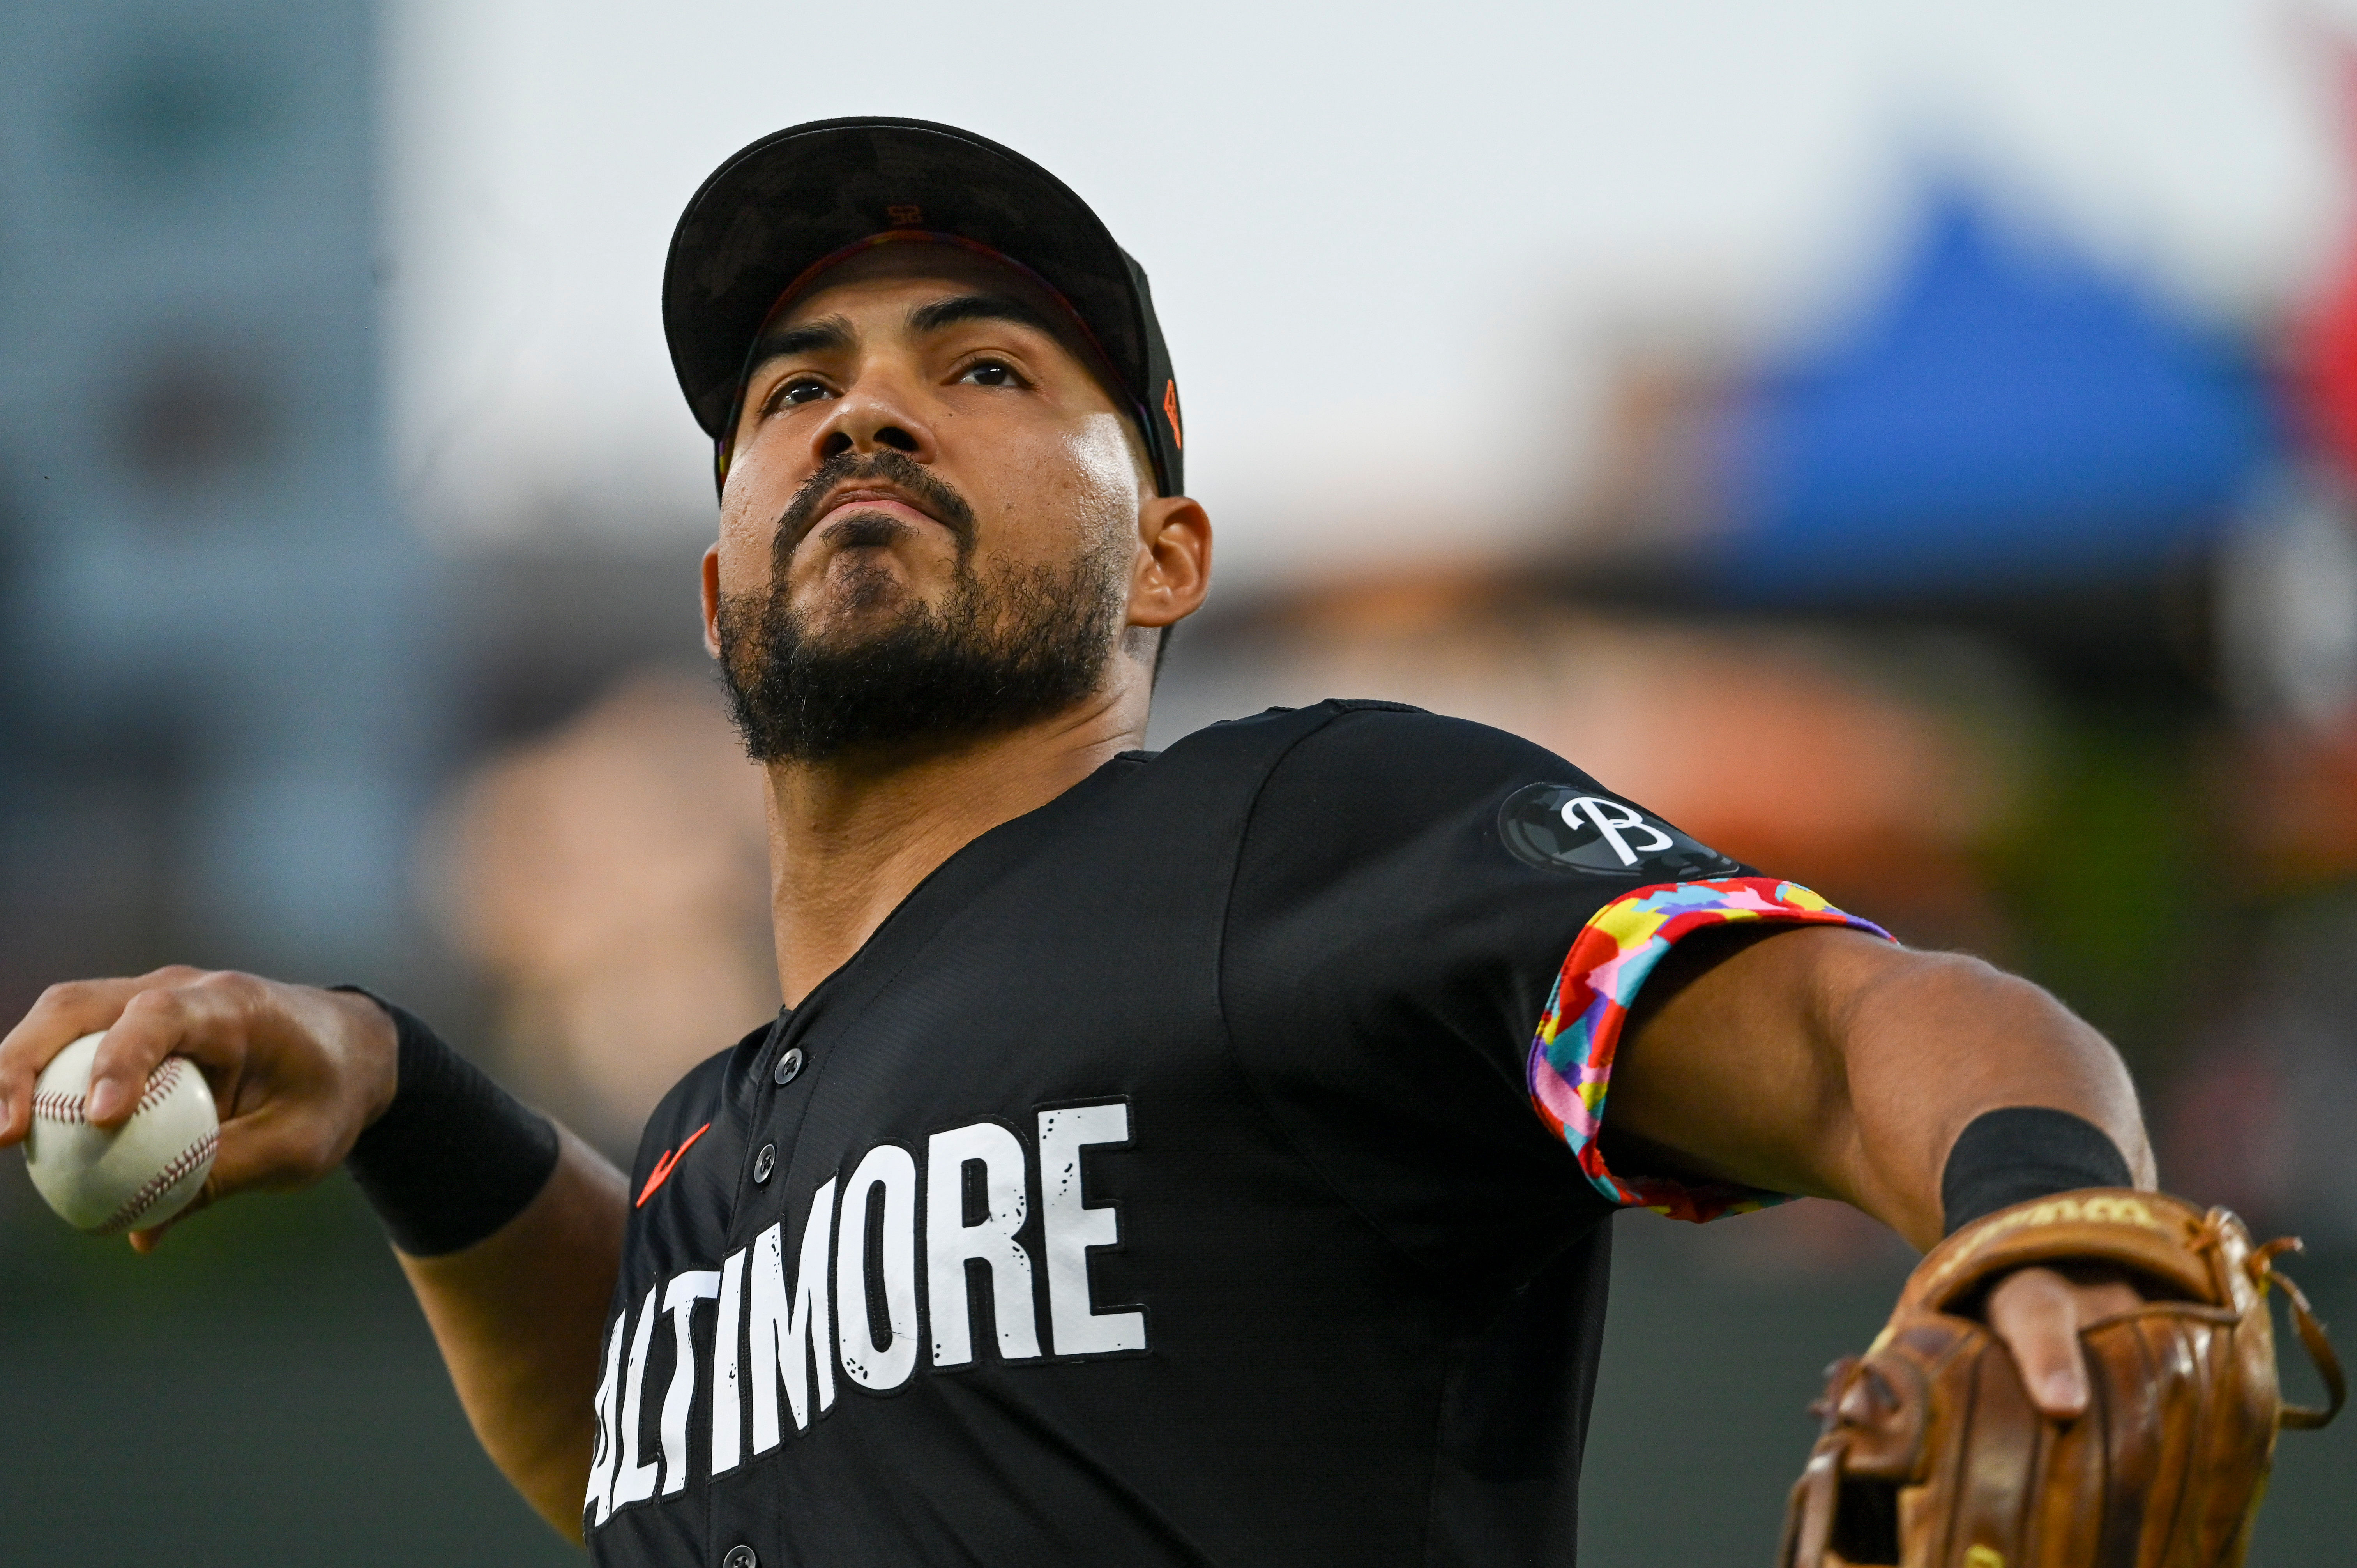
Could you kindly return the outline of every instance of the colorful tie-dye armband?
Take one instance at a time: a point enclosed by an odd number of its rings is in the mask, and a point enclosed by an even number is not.
[[[1799,884],[1769,877],[1734,877],[1641,887],[1611,902],[1587,921],[1564,961],[1527,1058],[1531,1101],[1546,1125],[1571,1148],[1589,1183],[1616,1206],[1651,1208],[1672,1218],[1698,1222],[1780,1204],[1791,1196],[1728,1184],[1681,1182],[1659,1178],[1623,1179],[1608,1169],[1598,1144],[1614,1057],[1630,1006],[1647,976],[1677,941],[1702,927],[1752,920],[1842,925],[1890,940],[1879,927],[1840,910]]]

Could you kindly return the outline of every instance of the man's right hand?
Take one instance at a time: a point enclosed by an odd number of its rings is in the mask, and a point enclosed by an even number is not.
[[[400,1048],[393,1019],[366,995],[273,983],[248,974],[171,967],[135,979],[79,982],[52,987],[0,1045],[0,1148],[24,1139],[38,1072],[76,1037],[106,1030],[93,1074],[93,1121],[111,1126],[128,1119],[149,1074],[168,1054],[189,1057],[205,1074],[221,1115],[221,1150],[197,1206],[242,1190],[301,1187],[332,1172],[393,1100]],[[560,1129],[560,1157],[545,1186],[523,1210],[489,1236],[456,1252],[418,1259],[396,1253],[418,1296],[470,1420],[490,1456],[540,1513],[572,1541],[581,1539],[581,1500],[597,1434],[592,1404],[605,1309],[615,1284],[629,1205],[623,1176],[582,1141]],[[160,1230],[132,1235],[141,1251],[154,1249]]]
[[[276,983],[244,973],[172,966],[135,978],[75,982],[51,986],[0,1044],[0,1148],[19,1143],[28,1132],[36,1077],[64,1047],[85,1034],[106,1031],[92,1070],[90,1119],[102,1127],[118,1126],[132,1114],[148,1077],[167,1055],[186,1056],[200,1068],[222,1122],[219,1151],[204,1190],[174,1222],[221,1197],[250,1189],[293,1189],[310,1185],[338,1167],[363,1130],[390,1106],[397,1083],[395,1027],[384,1010],[364,995]],[[133,1233],[133,1246],[150,1251],[162,1233],[160,1229]]]

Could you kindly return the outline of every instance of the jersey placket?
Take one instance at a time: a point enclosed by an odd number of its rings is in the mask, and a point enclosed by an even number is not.
[[[737,1199],[726,1231],[730,1246],[740,1245],[739,1223],[756,1192],[773,1185],[781,1192],[814,1088],[817,1062],[806,1041],[818,1011],[806,997],[802,1007],[782,1011],[770,1038],[754,1058],[755,1089],[737,1184]],[[791,1133],[778,1124],[783,1101],[789,1094],[801,1097]]]

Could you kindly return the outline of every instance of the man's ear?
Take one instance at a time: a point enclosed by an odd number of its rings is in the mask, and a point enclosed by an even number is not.
[[[704,554],[701,566],[701,587],[704,642],[709,655],[716,660],[722,655],[717,622],[720,599],[718,546],[716,541]]]
[[[1139,520],[1140,545],[1129,591],[1126,621],[1129,626],[1157,628],[1171,626],[1199,608],[1208,590],[1211,553],[1211,526],[1203,507],[1186,497],[1156,497],[1143,504]]]

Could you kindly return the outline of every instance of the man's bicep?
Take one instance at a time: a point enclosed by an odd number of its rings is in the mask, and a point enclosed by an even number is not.
[[[1697,1221],[1753,1208],[1817,1188],[1782,1152],[1793,1128],[1814,1125],[1824,1069],[1811,1048],[1809,972],[1826,938],[1888,948],[1884,933],[1795,884],[1768,877],[1736,876],[1636,888],[1600,908],[1572,944],[1531,1045],[1529,1078],[1533,1109],[1573,1151],[1592,1185],[1611,1201]],[[1759,956],[1800,948],[1800,961]],[[1793,932],[1789,943],[1765,940],[1773,932]]]
[[[1845,1068],[1827,1000],[1850,989],[1838,976],[1909,961],[1906,952],[1876,934],[1841,925],[1777,923],[1701,930],[1663,960],[1630,1012],[1615,1072],[1611,1117],[1603,1138],[1606,1157],[1639,1168],[1761,1187],[1796,1196],[1831,1196],[1824,1173],[1855,1138]]]

